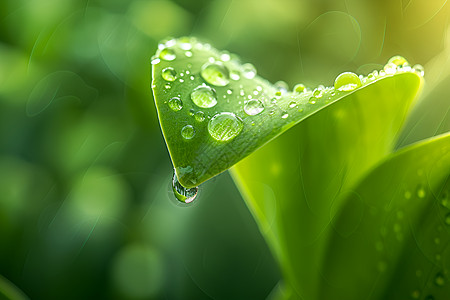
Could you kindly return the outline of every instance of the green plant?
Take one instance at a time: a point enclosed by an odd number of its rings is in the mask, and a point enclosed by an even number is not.
[[[189,202],[195,198],[196,186],[230,167],[233,178],[279,264],[285,278],[274,297],[289,299],[441,299],[450,293],[450,180],[450,133],[393,152],[395,141],[422,84],[423,69],[418,65],[411,67],[403,57],[393,57],[380,72],[375,71],[364,78],[347,72],[338,76],[332,89],[321,86],[311,91],[299,84],[289,93],[284,83],[271,84],[258,76],[253,65],[240,63],[238,58],[227,52],[220,52],[191,38],[164,41],[153,59],[153,89],[160,122],[175,170],[174,190],[181,201]]]

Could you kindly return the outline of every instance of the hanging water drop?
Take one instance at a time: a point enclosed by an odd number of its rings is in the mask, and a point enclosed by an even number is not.
[[[198,192],[198,187],[188,188],[183,187],[178,180],[178,179],[175,173],[174,173],[172,181],[172,189],[173,193],[177,200],[183,203],[190,203],[196,199]]]
[[[168,106],[174,111],[179,111],[183,108],[183,104],[182,100],[178,97],[172,97],[168,102]]]
[[[176,59],[176,55],[174,51],[175,50],[173,50],[169,48],[165,48],[160,51],[159,56],[160,58],[166,61],[172,61]]]
[[[243,70],[244,77],[248,79],[253,79],[256,75],[257,72],[255,67],[251,64],[249,63],[247,63],[242,66]]]
[[[361,86],[361,82],[359,77],[354,73],[350,72],[344,72],[339,75],[336,79],[334,83],[335,90],[336,89],[340,91],[344,91],[349,92],[347,91],[352,91]]]
[[[209,108],[214,107],[217,103],[217,96],[215,90],[210,87],[206,85],[201,85],[194,89],[191,93],[191,99],[194,103],[196,105],[199,107],[204,108]]]
[[[201,71],[201,75],[206,82],[213,85],[218,86],[226,86],[229,82],[229,71],[227,67],[225,66],[220,62],[216,62],[212,63],[207,63],[203,66]]]
[[[234,114],[230,112],[225,112],[214,115],[211,119],[208,124],[208,132],[214,139],[218,141],[225,142],[231,140],[240,134],[243,128],[243,123],[241,119]]]
[[[195,134],[195,130],[193,126],[191,125],[185,125],[181,130],[181,134],[184,139],[189,140],[193,138]]]
[[[244,105],[244,112],[248,115],[252,115],[250,116],[257,115],[263,111],[264,109],[264,105],[260,100],[256,99],[250,99],[252,100],[248,100]]]
[[[177,77],[177,74],[175,70],[171,67],[168,67],[163,69],[161,75],[164,80],[171,82],[175,81]]]

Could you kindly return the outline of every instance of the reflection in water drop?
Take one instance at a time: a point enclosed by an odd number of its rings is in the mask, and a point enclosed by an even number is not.
[[[352,91],[361,86],[361,81],[359,77],[355,74],[351,72],[344,72],[337,77],[334,84],[335,89],[341,91]]]
[[[260,113],[264,110],[264,105],[260,100],[256,99],[251,99],[244,104],[244,112],[248,115],[252,115],[250,116],[256,115]]]
[[[208,63],[203,66],[201,71],[201,75],[204,80],[208,83],[217,86],[226,86],[229,82],[230,74],[229,76],[229,71],[226,66],[225,66],[220,62],[217,62],[213,63]]]
[[[195,134],[195,130],[193,126],[191,125],[187,125],[183,127],[181,131],[181,134],[184,139],[189,140],[193,138]]]
[[[198,187],[188,188],[186,188],[180,184],[175,173],[174,173],[172,181],[172,187],[173,193],[177,200],[183,203],[190,203],[196,199],[198,192]]]
[[[191,94],[191,99],[194,103],[196,105],[199,107],[204,108],[209,108],[214,107],[217,103],[217,96],[215,90],[210,87],[206,85],[201,85],[194,89]]]
[[[165,48],[163,49],[162,49],[159,55],[160,58],[166,61],[171,61],[175,60],[176,56],[175,52],[171,49],[169,48]]]
[[[215,115],[208,123],[208,132],[215,140],[225,142],[230,140],[234,138],[239,135],[243,128],[243,123],[241,119],[234,114],[230,112],[224,112]]]

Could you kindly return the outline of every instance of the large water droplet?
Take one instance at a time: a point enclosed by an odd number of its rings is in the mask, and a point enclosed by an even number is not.
[[[244,104],[244,112],[248,115],[252,115],[250,116],[256,115],[260,113],[264,110],[264,105],[260,100],[256,99],[251,99]]]
[[[164,80],[171,82],[175,81],[177,77],[177,74],[175,70],[171,67],[168,67],[163,69],[161,75]]]
[[[181,130],[181,134],[184,139],[189,140],[193,138],[195,134],[195,130],[193,126],[191,125],[185,125]]]
[[[176,59],[176,55],[174,51],[175,50],[173,50],[169,48],[165,48],[161,50],[159,56],[160,58],[166,61],[172,61]]]
[[[173,193],[177,200],[183,203],[190,203],[194,201],[197,196],[198,192],[198,187],[190,188],[186,188],[180,184],[177,177],[175,173],[174,172],[172,183],[172,187]]]
[[[215,62],[213,63],[207,63],[203,66],[201,71],[201,75],[206,82],[213,85],[218,86],[224,86],[228,84],[229,82],[229,71],[226,66],[225,66],[220,62]]]
[[[215,140],[220,141],[224,141],[222,142],[228,141],[236,137],[242,131],[243,127],[243,123],[241,119],[234,114],[229,112],[225,112],[214,115],[208,124],[208,129],[209,133]]]
[[[183,104],[182,100],[178,97],[172,97],[168,102],[168,106],[174,111],[179,111],[183,108]]]
[[[253,79],[256,75],[257,72],[255,66],[249,63],[247,63],[242,66],[243,70],[244,77],[248,79]]]
[[[217,103],[217,96],[215,90],[210,87],[206,85],[201,85],[194,89],[191,94],[191,98],[195,105],[202,108],[209,108],[214,107]]]
[[[351,91],[361,86],[361,81],[359,77],[355,74],[351,72],[344,72],[337,77],[334,83],[335,90],[336,89],[340,91]]]

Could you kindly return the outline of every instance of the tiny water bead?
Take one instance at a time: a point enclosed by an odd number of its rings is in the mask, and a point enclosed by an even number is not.
[[[215,90],[210,87],[206,85],[201,85],[194,89],[191,94],[191,99],[196,106],[203,108],[209,108],[214,107],[217,103],[217,96]]]
[[[226,86],[229,82],[230,78],[229,74],[229,70],[223,64],[219,62],[214,62],[216,63],[208,63],[203,66],[201,71],[201,75],[204,80],[208,83],[217,86]]]
[[[174,51],[175,50],[173,50],[169,48],[165,48],[161,50],[159,56],[160,58],[166,61],[172,61],[176,59],[176,55]]]
[[[413,70],[418,74],[423,77],[424,75],[424,67],[422,65],[418,64],[417,64],[413,66]]]
[[[297,103],[294,101],[293,101],[289,103],[289,108],[296,108],[297,107]]]
[[[191,125],[185,125],[181,130],[181,134],[184,139],[189,140],[193,138],[195,134],[195,130],[193,126]]]
[[[247,63],[242,66],[243,70],[243,74],[245,78],[249,79],[253,79],[256,75],[257,72],[255,66],[249,63]]]
[[[393,63],[389,63],[385,65],[384,68],[383,68],[386,73],[386,74],[390,74],[391,75],[396,73],[397,69],[397,65]]]
[[[172,187],[173,193],[177,200],[183,203],[190,203],[195,200],[198,194],[198,187],[190,188],[186,188],[181,185],[175,173],[174,173],[172,181]]]
[[[361,86],[361,81],[359,77],[354,73],[350,72],[344,72],[339,75],[336,79],[334,83],[334,87],[336,90],[343,91],[352,91]]]
[[[317,99],[322,97],[323,95],[323,89],[321,88],[316,88],[315,90],[314,88],[313,95],[316,99],[317,97]]]
[[[296,93],[300,93],[304,92],[306,88],[305,85],[301,84],[296,84],[293,89],[294,92]]]
[[[283,112],[281,118],[284,119],[288,118],[289,116],[289,114],[287,112]]]
[[[230,73],[230,78],[235,81],[239,80],[240,79],[240,75],[239,71],[235,70],[231,70]]]
[[[164,80],[171,82],[175,81],[177,77],[177,73],[172,67],[168,67],[163,69],[161,75]]]
[[[257,115],[263,111],[264,109],[264,105],[260,100],[256,99],[249,99],[244,105],[244,111],[247,115],[254,116],[252,115]]]
[[[397,55],[398,56],[394,56],[389,59],[388,64],[392,63],[393,64],[397,66],[404,66],[409,64],[407,60],[404,57]]]
[[[205,116],[204,112],[200,111],[199,111],[195,113],[194,116],[195,120],[198,122],[203,122],[205,120]]]
[[[183,108],[183,104],[182,100],[178,97],[172,97],[168,102],[168,106],[174,111],[179,111]]]
[[[436,286],[440,286],[441,287],[445,285],[445,279],[442,273],[437,273],[434,279],[434,282]]]
[[[211,119],[208,124],[208,132],[214,139],[218,141],[225,142],[231,140],[240,134],[243,128],[243,123],[241,119],[234,114],[230,112],[225,112],[214,115]]]

